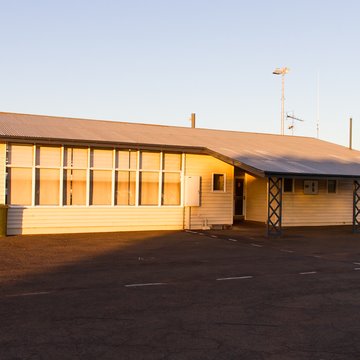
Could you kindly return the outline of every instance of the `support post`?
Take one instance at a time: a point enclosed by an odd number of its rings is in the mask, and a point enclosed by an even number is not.
[[[356,233],[360,233],[360,180],[354,180],[353,197],[353,232]]]
[[[267,233],[268,237],[273,236],[281,236],[282,232],[282,178],[276,177],[268,177],[268,210],[267,229]]]
[[[283,72],[282,75],[282,91],[281,108],[281,135],[284,135],[284,131],[285,125],[284,127],[285,111],[284,107],[285,103],[285,72]]]
[[[349,129],[349,149],[352,150],[352,118],[350,118]]]

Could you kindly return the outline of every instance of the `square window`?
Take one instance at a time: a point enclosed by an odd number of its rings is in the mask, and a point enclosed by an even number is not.
[[[91,166],[92,168],[101,169],[111,169],[113,165],[113,152],[112,150],[102,149],[92,149],[91,156]]]
[[[336,193],[337,191],[337,181],[335,180],[328,180],[327,183],[327,192],[330,193]]]
[[[48,168],[56,167],[60,167],[61,165],[61,148],[59,147],[47,146],[37,146],[36,151],[37,155],[36,156],[36,165],[38,165],[42,167],[50,167]]]
[[[8,168],[8,193],[9,191],[8,199],[8,203],[12,205],[31,205],[32,199],[32,168]]]
[[[90,193],[90,205],[111,205],[112,199],[112,171],[108,170],[91,170]]]
[[[175,171],[180,171],[181,169],[181,154],[171,153],[164,153],[163,156],[163,168],[164,170]]]
[[[60,171],[57,169],[51,169],[41,168],[36,170],[36,196],[35,205],[59,205],[60,176]]]
[[[293,192],[293,188],[294,182],[292,178],[284,178],[283,185],[283,192],[286,193],[291,193]]]
[[[141,169],[146,170],[159,170],[160,168],[160,153],[156,152],[147,152],[143,151],[142,153],[141,151],[141,160],[140,164]]]
[[[119,169],[129,169],[136,170],[137,166],[137,151],[133,150],[119,150],[117,151],[116,160],[116,167]]]
[[[31,145],[23,145],[11,144],[9,145],[8,156],[8,164],[11,165],[31,167],[33,163],[33,146]]]
[[[64,166],[66,167],[79,168],[87,168],[88,164],[88,149],[86,148],[78,148],[66,147],[64,153]]]
[[[225,190],[225,174],[213,174],[213,191],[220,191],[224,192]]]

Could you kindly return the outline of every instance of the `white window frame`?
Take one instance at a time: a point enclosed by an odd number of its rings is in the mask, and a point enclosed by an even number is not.
[[[212,173],[211,190],[214,193],[226,193],[226,173],[215,172],[217,173]],[[215,190],[214,187],[214,176],[216,175],[223,175],[224,179],[224,186],[223,190]]]
[[[290,194],[296,192],[294,191],[295,187],[295,179],[293,178],[283,178],[282,190],[283,194]],[[293,180],[292,181],[292,187],[291,191],[285,191],[285,179]]]
[[[125,149],[116,147],[96,147],[80,145],[56,144],[28,143],[23,144],[32,146],[32,152],[33,154],[31,167],[25,166],[32,169],[32,184],[31,205],[9,205],[12,207],[52,207],[56,208],[65,207],[153,207],[183,207],[184,198],[185,153],[181,152],[169,152],[141,149],[130,149],[136,153],[137,161],[136,169],[123,169],[117,166],[116,161],[116,152]],[[87,167],[80,167],[75,169],[86,171],[86,198],[85,205],[65,205],[64,196],[64,171],[71,168],[64,163],[65,155],[65,149],[69,147],[87,148]],[[36,171],[41,168],[58,169],[60,174],[59,204],[55,205],[40,205],[35,203],[36,195]],[[91,170],[104,170],[111,171],[112,186],[111,191],[111,204],[105,205],[90,205],[90,186]],[[136,173],[135,201],[135,205],[115,205],[115,179],[116,171],[132,171]],[[140,185],[140,174],[143,172],[157,172],[159,179],[159,190],[158,203],[155,205],[141,205],[139,193]],[[180,201],[178,205],[162,205],[162,198],[163,186],[162,181],[164,173],[177,173],[180,177]],[[60,148],[61,156],[60,166],[53,167],[51,166],[43,166],[37,165],[37,148],[41,146],[52,146]],[[91,163],[93,151],[97,149],[103,149],[112,151],[112,168],[94,168]],[[150,151],[158,153],[160,157],[160,169],[148,169],[144,170],[140,167],[141,153]],[[175,153],[181,155],[181,170],[165,170],[163,164],[165,153]],[[224,190],[218,190],[213,192],[226,192],[226,173],[216,173],[224,176]],[[5,163],[6,173],[10,167],[24,167],[22,166],[14,166]],[[16,142],[7,142],[7,153],[10,144],[19,144]],[[6,186],[8,186],[8,180],[6,180]]]
[[[334,179],[327,179],[326,184],[326,190],[327,194],[337,194],[338,192],[338,180]],[[328,187],[329,181],[335,181],[335,192],[329,192],[329,185]]]
[[[175,152],[167,151],[162,151],[161,154],[161,177],[160,182],[161,180],[160,187],[160,201],[159,206],[168,208],[171,207],[182,207],[183,205],[183,181],[184,175],[183,177],[184,171],[184,153]],[[165,173],[169,174],[167,173],[179,174],[180,178],[180,200],[179,204],[175,205],[164,205],[163,202],[163,178]],[[164,158],[165,154],[176,154],[180,156],[180,170],[170,170],[164,169]]]
[[[71,145],[63,144],[62,147],[62,158],[61,165],[62,163],[61,178],[61,184],[62,182],[61,193],[62,199],[60,207],[69,208],[73,208],[90,207],[89,203],[90,199],[89,195],[90,191],[90,160],[91,162],[90,156],[91,154],[90,147],[86,146],[75,145]],[[64,193],[64,186],[65,188],[64,179],[64,171],[71,170],[82,170],[86,172],[85,181],[86,181],[85,186],[86,191],[85,198],[85,204],[79,205],[69,205],[65,204]],[[87,151],[87,163],[86,167],[74,167],[71,165],[65,164],[65,153],[68,148],[79,148],[83,149]]]
[[[63,159],[62,155],[63,151],[63,145],[53,144],[44,144],[40,143],[38,144],[34,144],[33,165],[33,169],[32,173],[33,177],[33,181],[32,206],[37,207],[54,207],[58,208],[58,207],[62,206],[63,199],[61,198],[62,194],[62,189],[63,185],[61,181],[62,180],[63,164]],[[44,205],[37,203],[37,191],[39,191],[37,187],[38,183],[37,172],[38,169],[40,171],[41,169],[58,170],[59,174],[59,190],[58,197],[59,195],[59,200],[58,204]],[[60,166],[55,166],[43,165],[37,164],[38,158],[38,154],[37,150],[42,147],[52,147],[60,149]]]

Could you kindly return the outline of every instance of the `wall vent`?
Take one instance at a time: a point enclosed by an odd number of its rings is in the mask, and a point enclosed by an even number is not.
[[[309,195],[314,195],[318,194],[318,181],[316,180],[305,180],[304,183],[304,194]]]

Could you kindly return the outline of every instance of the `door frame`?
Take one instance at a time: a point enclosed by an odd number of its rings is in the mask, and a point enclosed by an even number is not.
[[[246,184],[245,177],[244,175],[240,175],[238,176],[234,176],[233,195],[233,222],[237,222],[240,221],[245,220],[246,200]],[[236,183],[238,179],[243,181],[243,195],[242,193],[243,198],[242,211],[242,215],[237,215],[235,214],[236,198]]]

